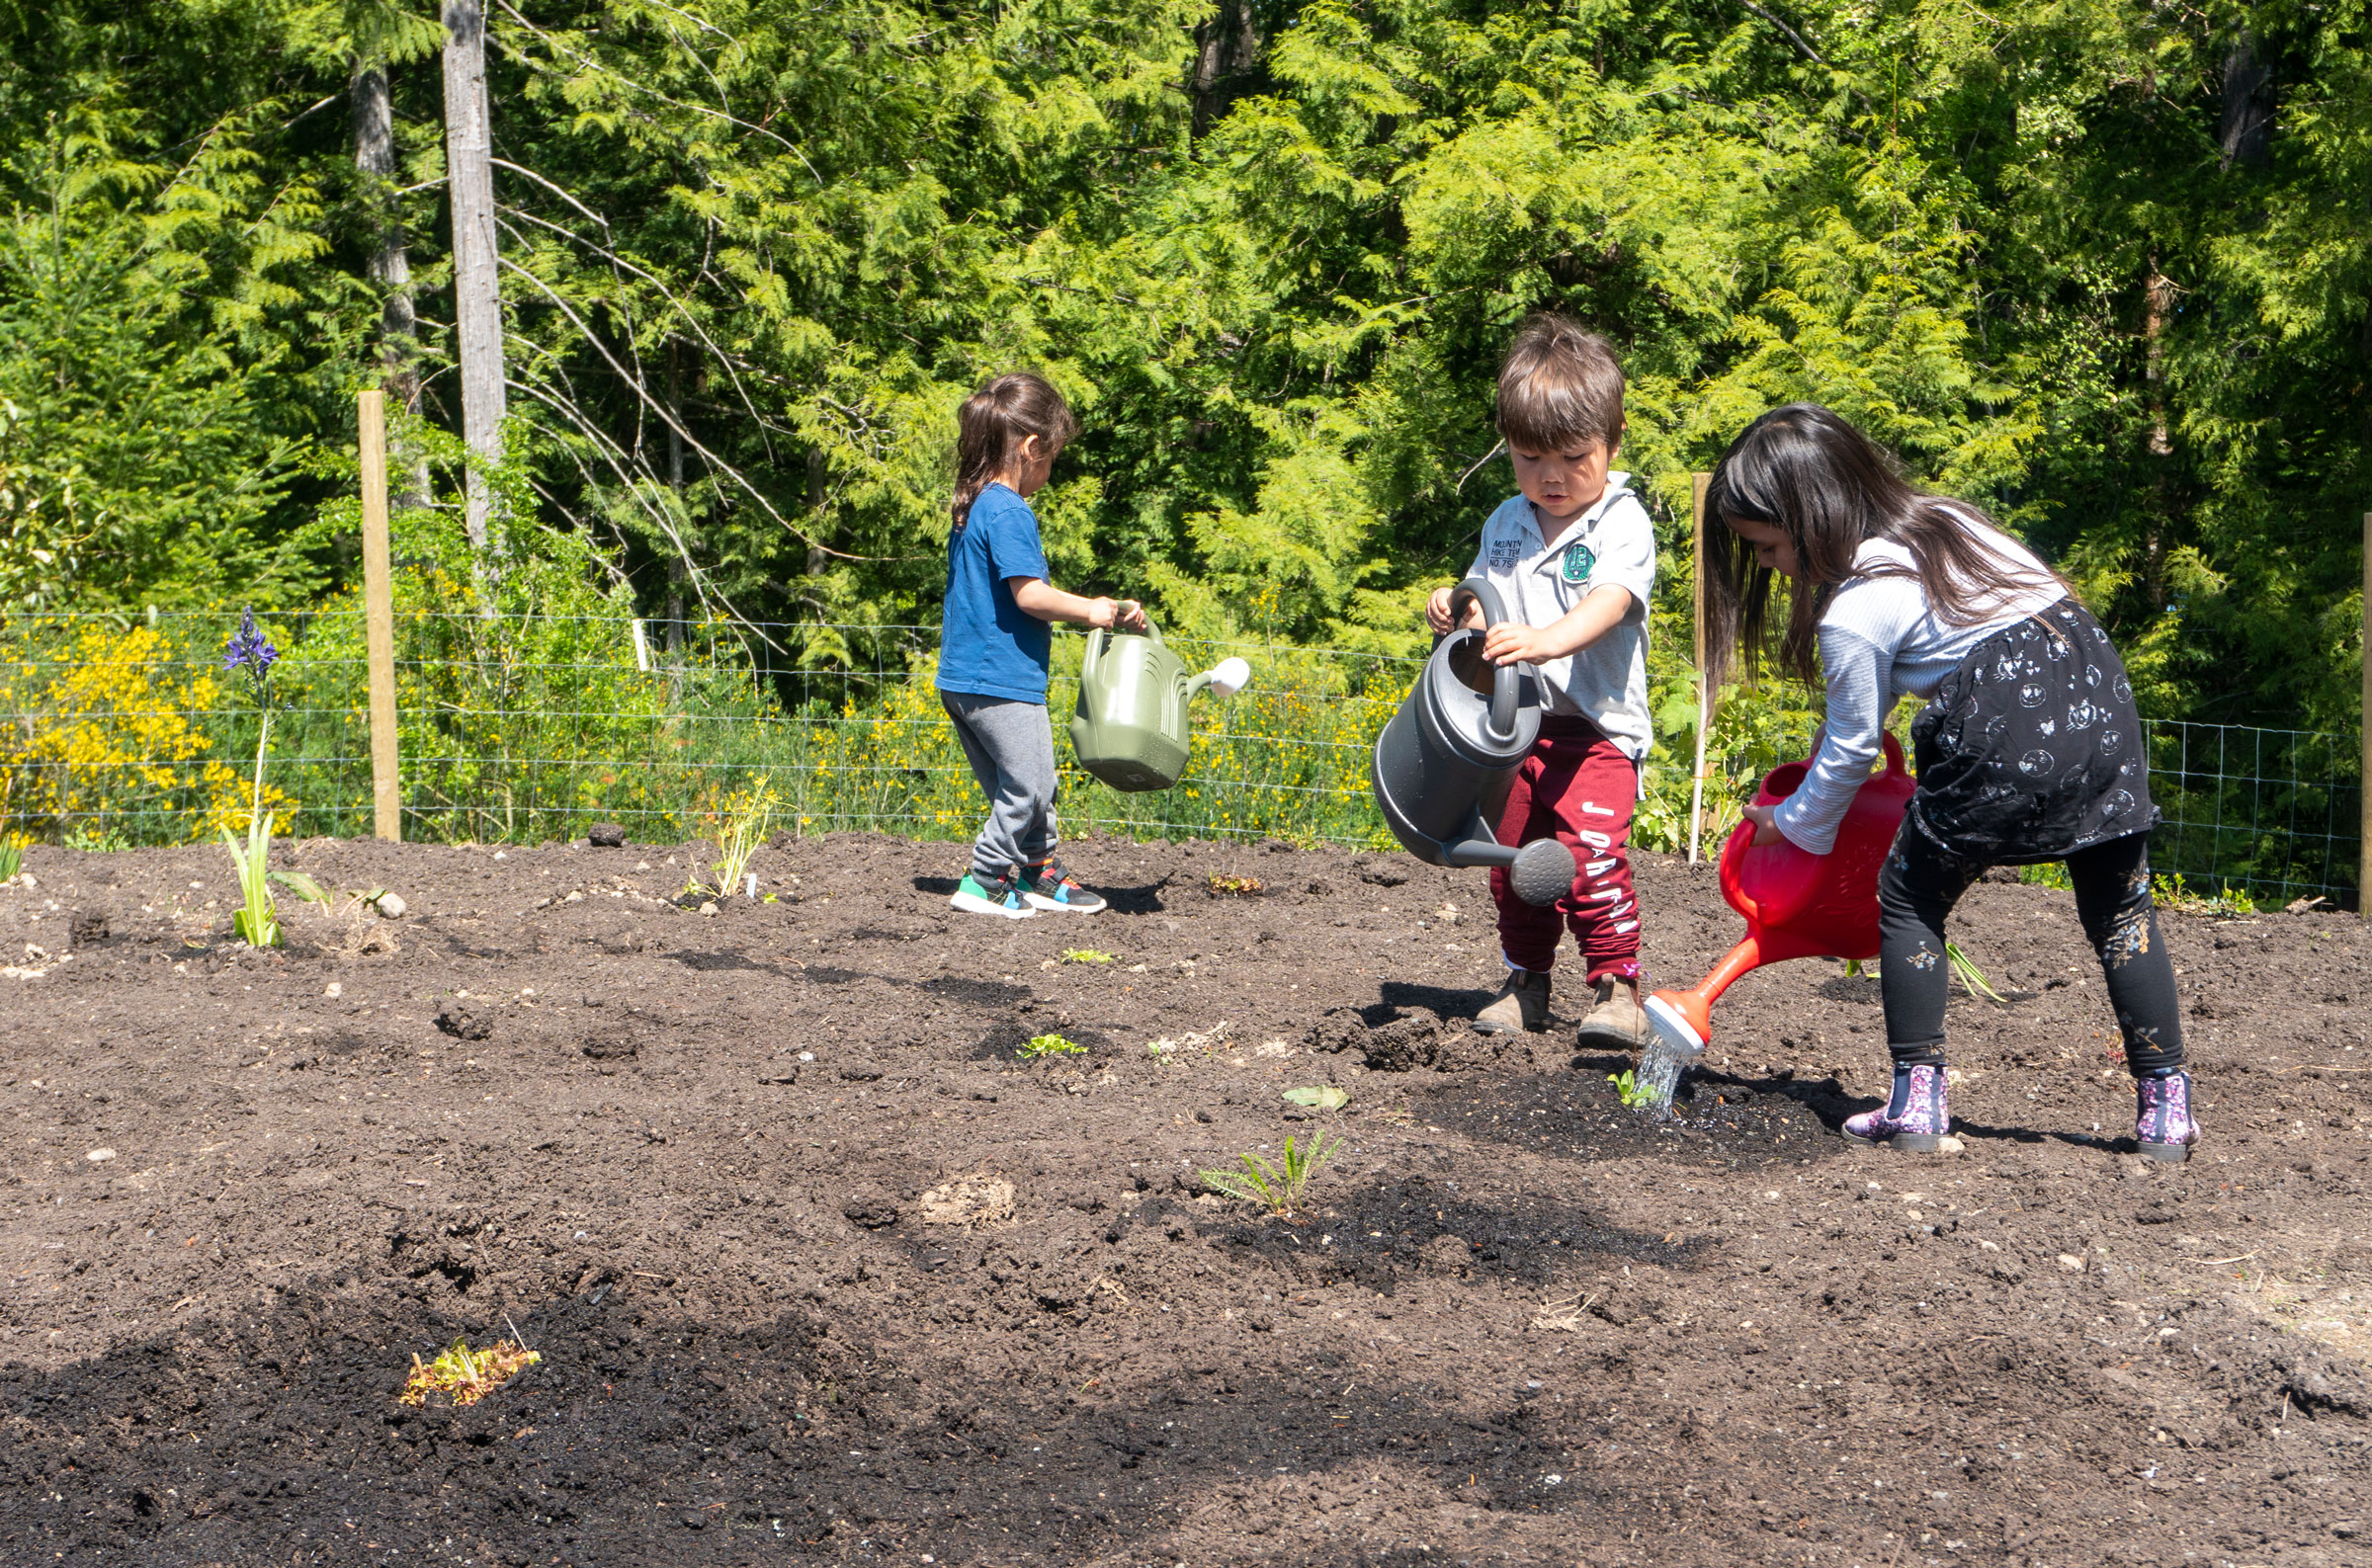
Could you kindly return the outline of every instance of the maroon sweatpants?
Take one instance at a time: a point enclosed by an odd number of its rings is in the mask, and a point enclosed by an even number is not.
[[[1544,715],[1539,740],[1517,771],[1494,830],[1501,845],[1516,846],[1552,835],[1575,851],[1582,871],[1567,895],[1548,908],[1528,904],[1513,892],[1504,868],[1489,873],[1505,960],[1524,969],[1542,973],[1552,968],[1564,926],[1571,930],[1586,958],[1588,978],[1638,978],[1640,918],[1626,850],[1638,792],[1637,765],[1583,716]]]

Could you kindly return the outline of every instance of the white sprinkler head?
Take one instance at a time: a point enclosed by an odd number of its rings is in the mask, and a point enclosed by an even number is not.
[[[1210,671],[1209,689],[1223,699],[1231,697],[1249,683],[1251,673],[1247,661],[1239,657],[1229,657],[1220,662]]]

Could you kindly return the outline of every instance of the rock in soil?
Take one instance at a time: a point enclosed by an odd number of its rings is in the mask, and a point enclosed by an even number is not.
[[[449,1035],[467,1041],[481,1041],[490,1037],[493,1032],[493,1013],[489,1007],[474,1007],[458,1002],[449,1002],[440,1007],[435,1021],[437,1028]]]
[[[2205,1141],[2187,1166],[2140,1160],[2115,1027],[2069,894],[2006,881],[1971,888],[1954,932],[2007,1001],[1950,1001],[1956,1156],[1896,1156],[1835,1135],[1888,1082],[1878,984],[1809,960],[1749,974],[1717,1004],[1715,1047],[1663,1122],[1625,1112],[1608,1082],[1630,1058],[1571,1046],[1587,991],[1561,978],[1547,1033],[1484,1039],[1465,1024],[1501,980],[1484,878],[1383,853],[1073,841],[1064,858],[1113,907],[1092,921],[980,922],[947,910],[965,848],[849,834],[776,840],[751,868],[801,901],[672,907],[695,847],[472,849],[358,841],[305,846],[324,884],[408,889],[402,949],[320,943],[258,954],[219,941],[196,906],[233,895],[218,850],[27,853],[40,886],[0,889],[12,949],[65,950],[63,909],[107,909],[106,944],[0,975],[7,1285],[0,1310],[0,1562],[834,1563],[1543,1565],[2355,1563],[2371,1512],[2372,1140],[2365,1115],[2372,938],[2352,915],[2160,916],[2185,1011]],[[1693,980],[1738,937],[1710,867],[1637,855],[1648,963]],[[1346,1087],[1324,1127],[1342,1140],[1290,1220],[1201,1190],[1200,1172],[1282,1153],[1288,1088]],[[392,1402],[414,1358],[513,1334],[544,1359],[473,1407],[414,1412]],[[1268,868],[1262,899],[1208,898],[1208,875]],[[1091,1054],[1033,1068],[1014,1047],[1055,1032]]]

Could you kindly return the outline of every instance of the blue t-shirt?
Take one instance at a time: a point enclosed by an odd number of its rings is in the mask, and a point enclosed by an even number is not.
[[[1051,658],[1051,626],[1019,608],[1007,579],[1049,576],[1034,511],[1016,492],[999,483],[990,483],[976,498],[964,525],[951,532],[941,650],[936,687],[954,693],[1043,703],[1047,696]]]

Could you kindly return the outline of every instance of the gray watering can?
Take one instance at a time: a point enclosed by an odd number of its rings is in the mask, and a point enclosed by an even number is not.
[[[1451,867],[1506,867],[1516,893],[1534,906],[1548,906],[1569,892],[1580,870],[1572,851],[1552,837],[1517,848],[1500,845],[1488,825],[1516,770],[1537,741],[1541,715],[1537,700],[1525,701],[1525,674],[1512,664],[1493,667],[1482,658],[1482,630],[1459,629],[1440,640],[1408,695],[1376,741],[1370,768],[1374,792],[1390,828],[1409,853],[1430,864]],[[1505,619],[1503,602],[1488,581],[1470,577],[1451,592],[1451,614],[1455,622],[1470,600],[1480,605],[1486,627]]]
[[[1118,791],[1141,791],[1170,788],[1181,775],[1189,757],[1188,707],[1192,698],[1206,689],[1228,698],[1249,681],[1249,665],[1239,657],[1224,660],[1214,669],[1190,677],[1181,658],[1165,647],[1148,618],[1145,634],[1112,634],[1099,627],[1089,632],[1079,678],[1078,701],[1067,729],[1082,767]]]

